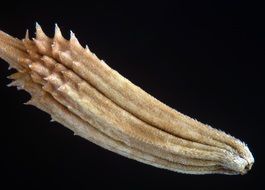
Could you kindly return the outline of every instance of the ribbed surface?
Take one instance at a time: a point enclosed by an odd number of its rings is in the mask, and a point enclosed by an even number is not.
[[[245,173],[250,169],[254,161],[253,157],[245,144],[221,131],[214,129],[176,111],[154,98],[109,67],[104,61],[100,60],[87,48],[82,48],[72,31],[70,41],[63,38],[58,27],[55,28],[55,35],[53,39],[47,37],[38,25],[36,26],[36,39],[30,40],[27,34],[25,39],[21,41],[0,32],[0,56],[19,72],[10,77],[15,81],[10,85],[15,85],[27,91],[33,96],[29,103],[49,113],[53,119],[71,129],[77,134],[107,149],[136,160],[162,168],[180,172],[197,174],[216,173],[232,174]]]

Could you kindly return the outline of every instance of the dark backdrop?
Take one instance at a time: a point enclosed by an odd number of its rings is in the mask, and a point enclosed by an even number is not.
[[[233,189],[242,188],[261,189],[261,181],[264,176],[264,132],[264,47],[265,43],[264,16],[264,3],[233,1],[222,1],[218,3],[178,1],[171,3],[164,1],[158,3],[152,2],[117,2],[101,3],[97,1],[88,1],[84,4],[73,1],[61,3],[55,2],[36,1],[30,2],[14,3],[10,5],[1,5],[0,18],[0,29],[22,39],[27,28],[34,34],[35,21],[38,21],[49,35],[53,35],[54,23],[58,23],[67,38],[69,37],[69,29],[73,30],[83,45],[88,44],[91,50],[107,62],[110,66],[160,100],[182,112],[203,122],[225,131],[246,142],[253,153],[256,160],[252,170],[246,175],[242,176],[209,175],[201,176],[180,174],[152,167],[123,157],[103,149],[79,137],[73,135],[71,131],[56,123],[51,123],[49,115],[33,107],[23,105],[29,98],[28,93],[5,87],[10,82],[6,78],[11,72],[7,70],[7,65],[4,61],[0,60],[1,124],[1,185],[9,185],[5,189],[18,188],[51,189],[55,188],[92,189],[92,185],[103,186],[110,188],[141,189],[145,188],[172,189],[212,188]]]

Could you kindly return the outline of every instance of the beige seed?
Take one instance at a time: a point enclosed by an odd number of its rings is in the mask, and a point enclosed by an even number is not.
[[[48,38],[37,23],[36,28],[36,38],[32,40],[28,38],[28,31],[24,40],[18,40],[0,31],[0,57],[7,61],[11,67],[19,71],[9,77],[14,80],[10,86],[18,86],[31,94],[32,98],[27,104],[33,105],[50,114],[53,120],[57,121],[72,130],[78,135],[102,147],[132,159],[158,167],[183,173],[198,174],[210,174],[214,173],[225,174],[244,174],[251,169],[254,159],[247,146],[239,140],[223,132],[201,123],[174,110],[153,97],[111,68],[88,49],[81,46],[73,32],[69,41],[64,39],[58,26],[56,24],[54,38]]]

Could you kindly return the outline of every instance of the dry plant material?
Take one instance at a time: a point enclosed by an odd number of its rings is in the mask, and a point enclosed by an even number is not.
[[[36,38],[30,39],[27,32],[26,37],[21,40],[14,38],[3,32],[0,32],[0,57],[9,63],[11,68],[15,68],[18,72],[8,77],[14,81],[8,86],[16,86],[29,92],[33,98],[26,103],[35,106],[51,115],[52,119],[72,130],[76,134],[104,148],[135,160],[161,168],[188,174],[245,174],[252,166],[254,159],[246,144],[229,135],[182,114],[162,103],[109,67],[105,62],[101,60],[87,48],[82,48],[72,31],[70,40],[65,40],[56,24],[54,38],[48,38],[37,23],[36,28]]]

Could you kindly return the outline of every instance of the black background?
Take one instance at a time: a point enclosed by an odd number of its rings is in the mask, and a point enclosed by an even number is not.
[[[1,185],[8,185],[4,189],[18,188],[51,189],[98,189],[99,187],[133,189],[178,189],[182,188],[189,189],[195,188],[200,189],[235,189],[240,188],[263,189],[261,181],[264,176],[264,102],[264,86],[265,40],[264,3],[235,1],[205,2],[197,1],[193,2],[187,1],[136,2],[114,1],[107,3],[102,3],[98,1],[89,1],[85,3],[71,2],[51,2],[37,1],[31,2],[14,3],[8,6],[1,5],[0,18],[0,29],[22,39],[27,28],[34,34],[35,21],[39,22],[50,37],[54,29],[54,23],[58,23],[67,38],[69,37],[69,29],[73,30],[83,45],[88,44],[91,50],[97,54],[99,58],[104,59],[110,66],[160,100],[182,112],[203,122],[225,131],[246,142],[249,146],[256,160],[252,169],[247,175],[241,176],[210,175],[202,176],[180,174],[152,167],[123,157],[103,149],[77,136],[73,136],[72,132],[59,124],[50,122],[50,116],[33,107],[22,105],[30,98],[26,92],[6,87],[9,82],[6,78],[11,72],[7,70],[7,65],[4,61],[0,60],[0,69],[1,141]]]

